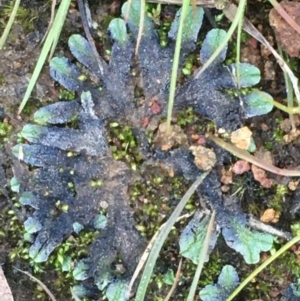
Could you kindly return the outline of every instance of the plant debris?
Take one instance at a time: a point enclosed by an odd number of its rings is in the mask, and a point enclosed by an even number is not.
[[[273,28],[276,36],[279,43],[286,52],[292,57],[300,57],[300,34],[294,28],[293,29],[289,23],[280,16],[275,8],[270,11],[269,18],[270,24]],[[279,4],[295,22],[300,25],[300,3],[292,1],[283,1]]]

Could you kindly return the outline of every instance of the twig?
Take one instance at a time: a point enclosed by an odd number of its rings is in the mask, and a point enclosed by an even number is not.
[[[103,64],[101,61],[99,54],[97,50],[93,39],[90,32],[85,7],[83,1],[85,0],[77,0],[78,4],[79,11],[81,16],[83,26],[86,36],[93,51],[95,57],[98,64],[99,70],[101,75],[103,76],[104,74],[104,69]],[[87,8],[88,8],[87,4],[86,7]]]
[[[250,227],[260,231],[263,232],[268,233],[274,236],[288,240],[292,239],[292,235],[288,232],[286,232],[279,230],[256,219],[251,216],[249,220],[249,225]]]
[[[53,294],[51,292],[43,282],[38,279],[28,272],[21,270],[14,266],[13,265],[14,269],[15,269],[20,272],[28,276],[33,280],[39,284],[48,295],[52,301],[57,301]]]
[[[175,290],[178,284],[180,278],[181,272],[182,262],[182,258],[181,256],[178,266],[177,271],[175,277],[174,282],[164,301],[168,301],[171,297]]]
[[[295,170],[281,169],[273,165],[267,163],[257,158],[250,154],[246,151],[239,148],[231,144],[226,142],[219,138],[209,135],[209,139],[213,141],[218,145],[229,152],[235,156],[261,168],[268,171],[282,176],[295,177],[299,177],[300,175],[300,170]]]
[[[139,27],[137,40],[136,44],[135,53],[136,56],[138,53],[138,51],[142,37],[144,28],[144,24],[146,9],[146,5],[145,0],[142,0],[140,1],[141,5],[140,14]],[[129,7],[128,11],[130,9]]]
[[[269,1],[273,6],[281,17],[296,31],[300,34],[300,27],[288,14],[279,3],[275,0],[269,0]]]
[[[46,38],[52,26],[54,20],[55,14],[55,9],[57,2],[57,0],[52,0],[51,10],[51,14],[49,23],[47,28],[46,33],[45,33],[43,38],[39,45],[40,46],[42,45]]]

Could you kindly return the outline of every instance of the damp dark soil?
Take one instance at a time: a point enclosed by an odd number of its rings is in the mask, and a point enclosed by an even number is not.
[[[21,116],[17,116],[18,106],[23,96],[40,51],[39,44],[47,28],[50,16],[51,2],[37,1],[22,1],[21,9],[5,47],[0,53],[0,174],[1,182],[0,207],[0,261],[16,301],[39,300],[48,300],[44,291],[27,276],[15,271],[14,267],[29,272],[42,281],[60,301],[71,300],[70,287],[75,284],[70,272],[63,272],[61,260],[66,253],[75,261],[88,256],[93,258],[107,252],[107,247],[113,249],[109,261],[117,271],[115,259],[120,253],[127,261],[118,263],[126,265],[128,275],[133,273],[136,258],[160,226],[169,216],[191,183],[184,174],[191,167],[180,163],[186,153],[176,152],[168,157],[157,151],[155,160],[147,162],[148,152],[156,147],[157,127],[148,133],[147,146],[140,151],[137,143],[145,139],[133,126],[138,124],[134,115],[119,121],[115,113],[108,111],[113,116],[105,121],[108,144],[112,152],[108,156],[102,148],[97,154],[110,157],[104,161],[87,157],[85,162],[75,157],[66,157],[60,152],[41,155],[40,159],[51,163],[54,171],[62,170],[60,176],[49,178],[48,170],[39,169],[36,162],[31,162],[30,174],[37,176],[33,185],[27,174],[11,155],[11,150],[20,138],[18,134],[25,124],[31,121],[36,109],[69,97],[68,92],[54,82],[46,64],[30,100]],[[114,216],[114,225],[105,232],[106,243],[89,248],[98,233],[86,229],[82,235],[70,234],[69,219],[55,225],[61,229],[56,234],[57,243],[49,247],[49,254],[55,248],[46,263],[35,264],[29,257],[30,242],[25,242],[23,221],[28,214],[19,203],[17,194],[10,189],[9,180],[17,173],[31,187],[46,187],[52,190],[51,182],[60,183],[56,188],[58,195],[63,184],[67,185],[71,182],[82,186],[80,191],[82,199],[105,198],[111,202],[110,216]],[[274,165],[282,168],[297,169],[300,164],[300,136],[287,143],[283,138],[292,131],[288,121],[289,116],[276,109],[267,115],[246,120],[241,119],[234,104],[225,114],[211,112],[220,105],[213,103],[204,108],[185,107],[185,103],[191,95],[183,90],[173,122],[181,127],[189,146],[206,143],[210,147],[214,147],[205,137],[205,133],[215,127],[212,121],[203,117],[198,111],[209,117],[219,126],[231,130],[245,125],[251,129],[257,149],[264,149],[271,153]],[[269,207],[281,213],[274,227],[290,232],[290,226],[296,223],[299,217],[299,203],[298,179],[294,179],[268,174],[274,185],[266,189],[255,179],[250,171],[242,175],[233,175],[230,183],[221,184],[222,170],[230,170],[237,159],[220,149],[216,149],[220,159],[210,179],[213,187],[226,198],[236,195],[243,212],[253,214],[258,220]],[[300,276],[299,250],[296,245],[256,277],[240,296],[238,300],[283,300],[281,293]],[[285,97],[284,75],[272,56],[245,34],[242,46],[242,60],[256,65],[262,72],[261,87],[281,102]],[[169,268],[176,272],[179,260],[178,239],[188,221],[182,221],[172,231],[161,253],[149,291],[148,300],[162,300],[170,288],[162,280]],[[199,288],[215,282],[223,266],[228,263],[237,267],[242,280],[257,266],[245,264],[241,256],[227,246],[221,237],[205,267],[199,283]],[[120,14],[121,3],[117,1],[110,3],[95,1],[91,4],[92,17],[99,26],[93,33],[99,53],[105,58],[106,52],[111,46],[106,30],[109,21]],[[83,34],[81,19],[76,4],[72,3],[56,52],[73,60],[67,46],[68,37],[75,33]],[[246,13],[250,20],[268,40],[275,44],[274,34],[267,20],[271,5],[262,3],[249,3]],[[183,265],[179,284],[172,300],[185,300],[196,267],[187,260]],[[0,5],[6,10],[0,10],[1,32],[8,16],[12,1],[2,1]],[[77,217],[79,210],[86,203],[75,203],[74,192],[71,187],[65,196],[75,208],[72,214]],[[187,204],[184,213],[191,213],[202,206],[196,194]],[[177,7],[165,6],[161,18],[167,20],[174,17]],[[79,219],[85,224],[95,213],[92,204]],[[103,186],[92,176],[95,170],[107,176]],[[203,194],[208,198],[212,197],[211,187],[202,186]],[[161,99],[151,99],[150,110],[162,109],[154,105]],[[76,166],[80,172],[70,179],[71,166]],[[235,42],[230,46],[228,57],[235,57]],[[293,71],[299,70],[299,60],[293,59]],[[269,253],[261,253],[261,262],[269,257]],[[228,29],[229,23],[224,19],[220,26]],[[203,31],[212,27],[207,18]],[[38,214],[48,215],[46,205]],[[99,137],[104,135],[101,131],[103,124],[98,123]],[[110,237],[123,236],[122,240],[111,241]],[[274,244],[277,250],[284,242],[279,240]],[[233,105],[223,101],[219,108]],[[148,73],[163,73],[163,70],[152,70]],[[105,201],[100,209],[107,213]],[[61,240],[67,233],[69,238],[61,244]],[[130,116],[130,110],[125,108],[122,112]],[[176,168],[181,169],[181,174],[176,177]],[[143,238],[138,240],[136,227]],[[219,15],[219,11],[211,10],[212,15]],[[203,90],[200,84],[194,92]],[[121,204],[116,202],[126,199],[127,203]],[[148,84],[148,92],[152,84],[151,80]],[[99,294],[97,300],[105,300]],[[83,130],[93,130],[87,126]],[[45,234],[49,230],[45,224]],[[296,116],[296,125],[300,123]],[[132,123],[126,125],[126,119]],[[128,267],[128,261],[134,265]],[[144,124],[149,121],[144,117]],[[134,171],[138,166],[139,172]]]

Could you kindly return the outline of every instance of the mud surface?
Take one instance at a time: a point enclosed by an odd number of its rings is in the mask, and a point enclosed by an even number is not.
[[[0,219],[4,235],[0,237],[1,245],[1,260],[16,300],[37,300],[36,285],[20,274],[14,274],[12,265],[33,272],[32,267],[21,255],[9,260],[9,254],[21,245],[23,225],[32,232],[31,242],[27,244],[29,254],[37,263],[45,262],[64,241],[76,235],[76,225],[80,225],[86,230],[94,229],[98,215],[103,212],[107,218],[107,224],[94,239],[87,253],[79,257],[86,266],[86,277],[84,283],[91,295],[98,295],[96,287],[115,278],[130,279],[145,247],[147,241],[136,228],[137,220],[150,224],[151,216],[139,216],[143,202],[132,203],[129,188],[139,182],[146,184],[148,175],[147,166],[154,166],[163,174],[166,168],[172,175],[185,178],[186,184],[191,183],[203,172],[195,165],[193,156],[187,147],[199,143],[193,136],[204,137],[207,130],[211,128],[211,120],[219,128],[231,131],[246,125],[250,126],[257,148],[270,148],[276,167],[295,169],[300,164],[299,137],[286,145],[281,138],[285,132],[280,127],[280,123],[289,116],[275,110],[265,116],[245,120],[239,102],[221,91],[234,85],[228,71],[220,65],[207,69],[198,79],[190,78],[177,88],[175,100],[175,117],[180,121],[180,111],[190,107],[196,113],[193,121],[183,127],[189,142],[173,146],[171,150],[163,151],[148,140],[146,130],[156,133],[158,122],[166,113],[172,56],[174,51],[174,41],[162,49],[153,28],[149,28],[148,34],[141,41],[138,56],[138,78],[131,76],[132,67],[137,63],[132,60],[137,29],[131,26],[133,41],[129,39],[125,45],[115,42],[112,47],[110,59],[103,58],[104,74],[100,74],[94,56],[87,57],[83,63],[97,77],[98,87],[89,80],[84,82],[77,80],[82,71],[76,64],[63,39],[57,51],[67,57],[65,61],[72,71],[69,79],[46,67],[39,80],[33,98],[28,105],[30,109],[21,120],[16,115],[17,107],[23,95],[38,54],[37,46],[46,27],[37,19],[41,30],[27,33],[23,28],[15,27],[13,34],[0,58],[0,103],[3,109],[1,121],[10,123],[14,128],[9,140],[4,138],[0,155],[2,187]],[[229,168],[236,159],[212,143],[204,139],[205,144],[216,152],[217,166],[197,190],[199,197],[209,209],[215,209],[225,238],[231,235],[228,216],[237,216],[239,223],[247,225],[250,212],[258,218],[267,207],[275,207],[274,199],[278,198],[278,185],[287,185],[291,179],[270,175],[275,184],[271,189],[262,188],[250,171],[241,177],[235,174],[227,192],[222,192],[221,170]],[[108,124],[115,122],[131,127],[139,154],[139,166],[135,172],[125,162],[115,160],[112,145],[118,148],[118,140],[109,138]],[[278,201],[282,214],[278,227],[288,231],[292,221],[297,220],[299,192],[289,189]],[[288,265],[282,268],[282,281],[273,281],[267,271],[261,277],[277,288],[278,294],[262,290],[267,296],[266,300],[282,300],[280,293],[299,275]],[[59,300],[70,300],[69,293],[55,285],[56,272],[48,266],[46,270],[49,276],[41,276],[51,290],[59,295]],[[71,10],[63,37],[82,31],[76,7]],[[75,100],[57,102],[58,92],[49,74],[60,83],[77,94]],[[274,80],[264,83],[283,97],[281,74],[277,74]],[[38,107],[54,103],[39,110],[35,117],[36,121],[47,115],[47,125],[26,124]],[[253,285],[245,294],[243,301],[261,295],[261,291]],[[181,300],[190,281],[184,280],[173,300]],[[196,46],[192,43],[182,50],[181,65]],[[13,176],[18,179],[19,187],[17,193],[10,191],[8,182]],[[219,248],[226,254],[232,251],[221,242]],[[236,199],[230,196],[241,187],[243,192]],[[237,262],[235,255],[228,255],[224,261]],[[96,45],[102,55],[105,41]],[[142,92],[144,97],[136,97],[137,84]],[[174,207],[180,197],[175,197],[169,207]],[[164,263],[158,269],[162,274],[167,268]],[[250,268],[242,267],[242,273],[246,276]],[[174,194],[169,187],[162,194]],[[124,270],[120,273],[116,267],[118,263]],[[103,10],[111,11],[111,6],[104,6]],[[25,206],[16,208],[18,200]],[[15,217],[7,221],[8,212]],[[146,198],[144,191],[140,199]],[[190,273],[185,266],[186,276]],[[247,43],[244,48],[252,48]],[[21,130],[21,137],[16,137]]]

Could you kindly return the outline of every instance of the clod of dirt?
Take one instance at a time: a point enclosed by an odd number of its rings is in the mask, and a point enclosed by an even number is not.
[[[243,160],[239,160],[233,165],[232,170],[235,174],[242,174],[250,170],[250,164],[246,161]]]
[[[268,188],[269,188],[272,186],[273,182],[273,180],[267,178],[267,174],[266,171],[254,165],[252,165],[251,168],[251,170],[256,181],[257,180],[263,187]],[[273,161],[272,154],[268,151],[262,148],[256,152],[255,157],[259,158],[260,160],[269,164],[273,164]]]
[[[196,166],[205,171],[210,169],[213,168],[217,161],[215,153],[210,149],[204,147],[200,145],[196,146],[192,146],[189,148],[195,157],[194,161],[196,165]]]
[[[250,148],[251,142],[252,132],[250,131],[248,127],[243,127],[231,133],[231,142],[237,146],[238,148],[246,150]]]
[[[226,170],[224,167],[221,171],[221,181],[222,183],[227,185],[228,184],[232,183],[232,181],[233,175],[232,170]]]
[[[259,182],[262,186],[266,188],[270,188],[272,186],[273,182],[273,180],[267,178],[267,174],[266,171],[254,165],[252,165],[251,168],[251,170],[253,174],[255,180]]]
[[[285,143],[289,143],[296,139],[299,135],[300,137],[300,130],[297,129],[296,131],[293,131],[289,133],[288,134],[283,136],[283,138],[285,142]]]
[[[168,123],[164,122],[159,125],[158,133],[154,140],[155,145],[159,147],[161,150],[165,151],[170,150],[173,146],[178,145],[186,145],[188,141],[187,137],[183,132],[183,131],[180,126],[176,125],[172,125],[171,124],[169,132],[167,129],[167,124]]]
[[[300,34],[287,23],[279,14],[275,9],[270,10],[269,18],[270,24],[273,28],[277,39],[279,43],[286,52],[292,57],[300,57]],[[295,22],[300,25],[300,2],[285,1],[281,1],[280,5]]]
[[[261,217],[260,220],[265,223],[277,223],[279,220],[280,214],[279,212],[274,210],[273,208],[270,208],[266,210],[265,211]]]
[[[295,191],[297,188],[299,184],[299,181],[292,181],[294,180],[290,181],[288,184],[288,188],[292,191]]]

